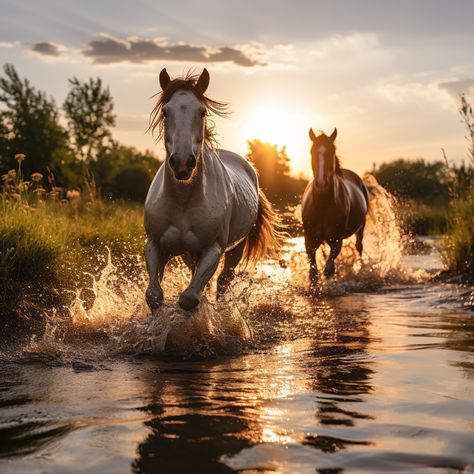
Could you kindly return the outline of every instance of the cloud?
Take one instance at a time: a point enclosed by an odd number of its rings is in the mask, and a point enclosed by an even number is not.
[[[158,60],[180,61],[214,63],[221,62],[230,62],[243,67],[250,67],[264,65],[260,60],[245,52],[244,48],[228,47],[228,46],[213,48],[206,46],[181,43],[170,43],[164,39],[149,39],[131,38],[124,40],[107,35],[103,35],[100,39],[92,40],[82,52],[83,56],[90,58],[94,63],[103,64],[109,64],[122,62],[143,63]]]
[[[460,94],[474,92],[474,78],[466,78],[462,79],[454,79],[439,83],[440,88],[445,90],[453,97],[458,100]]]
[[[62,46],[54,43],[48,42],[39,42],[28,45],[30,50],[41,55],[53,57],[58,57],[62,55],[65,48]]]

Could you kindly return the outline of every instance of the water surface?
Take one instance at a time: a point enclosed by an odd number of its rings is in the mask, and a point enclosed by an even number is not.
[[[253,473],[474,472],[474,318],[468,307],[470,289],[431,282],[426,271],[441,267],[433,248],[424,255],[402,257],[409,275],[392,277],[378,268],[347,270],[330,283],[324,283],[318,296],[307,293],[305,261],[301,257],[301,238],[288,242],[287,261],[268,262],[260,267],[260,276],[247,288],[248,276],[235,285],[229,305],[237,305],[252,335],[226,355],[219,351],[154,355],[135,343],[124,350],[123,344],[131,344],[130,328],[117,316],[110,331],[80,331],[81,337],[67,341],[55,325],[47,338],[15,352],[3,351],[0,370],[0,471],[6,473],[202,473]],[[205,331],[231,339],[218,326],[223,320],[215,319]],[[243,335],[234,326],[234,339]],[[135,328],[147,332],[143,322]]]

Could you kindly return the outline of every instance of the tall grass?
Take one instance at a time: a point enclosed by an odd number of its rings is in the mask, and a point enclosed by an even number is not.
[[[37,206],[25,205],[25,201],[3,197],[0,201],[0,327],[23,324],[40,329],[44,321],[44,316],[52,307],[59,308],[68,304],[75,290],[82,287],[89,278],[87,274],[97,274],[106,262],[107,247],[111,251],[115,261],[128,278],[137,275],[142,269],[135,256],[142,254],[144,239],[141,208],[126,203],[95,201],[91,202],[41,201]]]
[[[461,182],[455,179],[451,179],[451,191],[453,198],[450,204],[450,211],[449,215],[447,236],[445,240],[444,253],[446,262],[449,270],[469,274],[472,278],[474,275],[474,115],[472,107],[464,95],[461,95],[461,104],[459,111],[461,118],[467,132],[468,150],[469,163],[464,178]],[[449,164],[445,154],[448,171],[449,172]]]
[[[449,229],[448,234],[445,240],[444,253],[447,265],[450,270],[474,275],[474,185],[471,185],[467,192],[463,193],[452,201],[451,206],[451,211],[449,217]]]

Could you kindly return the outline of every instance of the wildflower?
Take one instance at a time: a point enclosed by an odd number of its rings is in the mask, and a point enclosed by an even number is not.
[[[80,198],[80,193],[78,190],[74,190],[68,190],[66,194],[67,200],[68,198],[71,202]]]
[[[25,154],[19,153],[20,154],[15,154],[14,158],[20,162],[24,160],[26,156]]]
[[[31,174],[31,178],[34,182],[38,182],[42,180],[43,179],[43,175],[41,173],[35,172]]]

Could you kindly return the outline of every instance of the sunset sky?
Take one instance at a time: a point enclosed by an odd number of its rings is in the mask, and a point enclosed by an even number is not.
[[[158,72],[165,66],[172,77],[194,67],[198,72],[207,67],[212,77],[208,96],[229,103],[233,113],[228,119],[216,121],[222,147],[246,154],[246,140],[256,138],[286,146],[295,172],[310,173],[308,127],[329,132],[337,125],[339,150],[344,166],[362,172],[379,163],[400,157],[440,159],[443,146],[451,159],[460,162],[466,155],[465,133],[458,113],[459,93],[464,91],[469,99],[474,99],[474,1],[468,0],[375,0],[317,1],[311,0],[219,1],[215,0],[185,1],[140,0],[136,1],[91,0],[0,0],[0,63],[13,63],[22,77],[29,78],[33,85],[49,93],[61,104],[68,90],[67,78],[99,76],[110,86],[119,120],[114,136],[125,144],[160,150],[146,130],[153,101],[149,98],[158,91]]]

